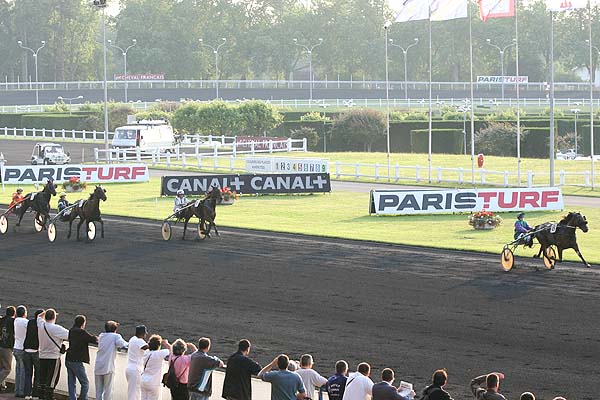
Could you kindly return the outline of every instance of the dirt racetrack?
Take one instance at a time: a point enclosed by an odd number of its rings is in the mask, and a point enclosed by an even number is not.
[[[451,376],[448,388],[456,399],[469,398],[468,381],[477,374],[497,370],[507,374],[502,388],[513,400],[524,390],[532,390],[543,400],[560,394],[576,400],[595,399],[600,347],[598,320],[600,313],[600,272],[573,264],[563,264],[553,271],[543,270],[542,260],[518,259],[520,268],[504,274],[499,266],[499,256],[222,228],[220,237],[198,242],[192,229],[189,240],[180,241],[181,230],[176,228],[171,242],[161,240],[159,222],[107,218],[105,239],[98,238],[92,243],[67,241],[65,225],[59,225],[59,238],[51,245],[44,234],[34,234],[31,213],[15,233],[13,217],[8,233],[0,238],[0,301],[3,305],[24,303],[32,310],[38,307],[56,307],[60,313],[58,322],[69,327],[75,314],[85,313],[90,331],[99,333],[106,318],[122,322],[120,332],[128,339],[135,325],[141,323],[172,340],[180,336],[193,341],[204,334],[213,338],[213,352],[224,359],[233,352],[238,339],[248,336],[253,342],[253,355],[262,365],[283,351],[297,359],[305,351],[314,355],[318,372],[330,376],[336,359],[346,359],[354,370],[358,361],[368,361],[374,368],[372,376],[376,382],[383,367],[394,367],[398,380],[412,381],[420,392],[435,368],[447,367]]]

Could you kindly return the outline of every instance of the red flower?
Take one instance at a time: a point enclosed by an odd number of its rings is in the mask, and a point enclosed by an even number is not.
[[[77,183],[79,182],[79,178],[76,176],[74,176],[70,178],[69,181],[71,183]]]

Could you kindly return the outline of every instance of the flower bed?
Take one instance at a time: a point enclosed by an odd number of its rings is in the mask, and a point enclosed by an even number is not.
[[[225,187],[221,189],[220,190],[222,197],[222,198],[219,204],[224,205],[232,205],[239,197],[239,195],[234,191],[232,191],[229,187]]]
[[[502,218],[489,211],[481,211],[473,214],[469,216],[469,223],[474,229],[479,230],[489,230],[494,229],[501,224]]]
[[[80,192],[84,190],[87,186],[86,182],[81,182],[79,178],[77,177],[71,177],[68,181],[63,183],[63,189],[67,192]]]

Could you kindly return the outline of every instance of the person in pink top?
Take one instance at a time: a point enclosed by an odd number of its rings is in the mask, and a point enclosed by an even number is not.
[[[173,400],[188,400],[190,395],[187,386],[190,362],[192,353],[198,351],[195,345],[191,343],[187,344],[181,339],[177,339],[172,345],[172,352],[169,358],[169,366],[173,366],[175,378],[177,382],[176,385],[170,388],[171,396]]]

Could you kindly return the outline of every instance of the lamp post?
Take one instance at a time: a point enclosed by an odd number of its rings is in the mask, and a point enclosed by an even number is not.
[[[467,114],[470,110],[470,105],[465,104],[465,105],[458,108],[459,112],[463,113],[463,141],[464,153],[466,156],[467,152],[467,146],[466,125],[466,120]]]
[[[137,44],[137,40],[136,39],[132,39],[132,44],[124,49],[112,43],[110,39],[107,41],[110,46],[119,50],[120,50],[123,56],[124,73],[125,87],[125,103],[129,102],[128,101],[127,90],[128,92],[127,71],[127,54],[129,50]]]
[[[66,100],[69,101],[69,112],[71,116],[72,106],[72,101],[74,100],[83,99],[83,96],[81,95],[78,96],[69,98],[60,96],[57,97],[58,100],[62,101]]]
[[[570,111],[574,114],[575,118],[574,123],[574,131],[575,135],[574,144],[575,157],[577,157],[578,151],[578,144],[577,142],[578,140],[577,123],[578,113],[582,110],[575,108],[577,109],[571,109]]]
[[[298,43],[298,39],[294,37],[293,41],[295,45],[300,47],[304,49],[309,56],[309,73],[310,77],[309,84],[309,100],[312,101],[313,97],[313,83],[312,62],[312,53],[314,49],[322,44],[323,40],[322,38],[319,38],[317,43],[309,47]]]
[[[507,45],[503,48],[500,47],[496,45],[491,42],[490,38],[486,39],[487,44],[494,48],[499,49],[498,50],[500,54],[501,70],[502,80],[501,86],[502,96],[502,101],[504,101],[505,97],[505,92],[504,88],[505,84],[504,79],[505,74],[504,71],[504,54],[507,49],[512,46],[516,46],[516,39],[513,39],[513,42]]]
[[[590,16],[589,21],[590,26],[589,29],[589,39],[585,41],[589,46],[590,77],[589,92],[590,90],[590,145],[591,167],[591,186],[592,192],[595,188],[595,170],[594,139],[594,98],[593,93],[594,81],[593,79],[594,71],[592,53],[593,48],[597,53],[599,59],[600,57],[600,49],[592,44],[592,19]]]
[[[107,44],[106,35],[106,27],[105,12],[107,4],[106,5],[106,0],[93,0],[93,5],[97,7],[102,9],[102,33],[103,37],[102,41],[103,45],[103,76],[104,98],[104,140],[105,148],[107,156],[107,161],[109,156],[108,152],[109,148],[108,137],[109,130],[108,123],[108,100],[107,77],[107,55],[106,42]]]
[[[216,91],[216,99],[220,98],[219,97],[219,79],[218,58],[218,54],[219,50],[222,46],[226,44],[227,39],[226,38],[222,38],[222,43],[221,43],[215,47],[212,46],[204,43],[203,39],[199,39],[201,46],[207,47],[213,50],[213,52],[215,56],[215,71]]]
[[[38,54],[41,49],[45,47],[46,43],[46,41],[41,41],[41,45],[36,51],[31,48],[24,46],[23,45],[21,40],[18,40],[18,45],[22,48],[30,51],[33,55],[35,66],[35,71],[36,87],[35,91],[36,95],[36,105],[39,105],[39,100],[38,69]]]
[[[389,43],[390,45],[401,49],[403,53],[404,63],[404,77],[405,95],[405,99],[408,99],[408,89],[407,84],[408,80],[407,67],[407,53],[410,48],[418,44],[419,40],[418,38],[414,38],[414,42],[405,48],[399,45],[393,43],[393,39],[389,39]]]

